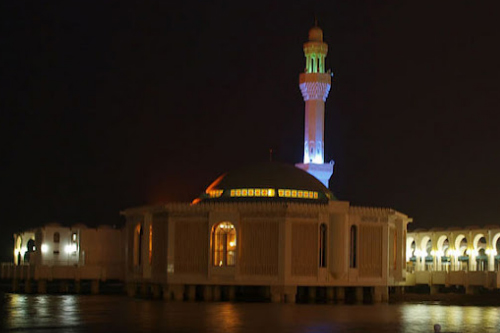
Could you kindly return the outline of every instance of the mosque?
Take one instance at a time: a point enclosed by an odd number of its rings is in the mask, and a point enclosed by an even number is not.
[[[315,25],[309,32],[309,39],[303,46],[306,62],[305,71],[299,75],[299,84],[305,104],[304,161],[296,166],[276,163],[250,165],[223,174],[212,183],[201,196],[190,203],[182,203],[130,208],[122,212],[127,221],[124,231],[127,245],[125,276],[132,295],[141,284],[168,299],[232,299],[237,291],[250,286],[261,286],[272,301],[295,302],[298,294],[305,288],[312,298],[320,287],[331,298],[344,299],[346,288],[354,288],[358,299],[367,294],[377,301],[388,300],[388,287],[404,285],[406,270],[406,232],[410,217],[391,209],[350,206],[349,202],[336,200],[327,187],[333,172],[333,163],[324,163],[324,122],[325,104],[331,85],[331,74],[324,69],[328,48],[321,29]]]
[[[303,46],[306,62],[305,71],[299,75],[299,84],[305,103],[304,163],[290,165],[272,162],[245,166],[222,174],[197,198],[191,202],[134,207],[121,211],[127,222],[121,230],[102,227],[93,230],[81,225],[70,227],[51,225],[14,235],[14,264],[2,264],[2,278],[12,279],[14,290],[31,291],[35,283],[39,292],[47,291],[47,281],[56,280],[77,282],[91,280],[93,293],[99,292],[99,281],[113,279],[125,282],[128,295],[140,294],[176,300],[231,300],[247,289],[257,290],[266,298],[274,302],[295,302],[299,298],[316,299],[320,294],[329,300],[343,300],[348,292],[358,300],[387,301],[390,288],[423,284],[431,286],[431,291],[437,292],[436,286],[461,285],[472,291],[473,287],[500,288],[496,244],[500,237],[500,228],[490,227],[462,230],[436,230],[407,233],[407,225],[413,221],[406,215],[393,209],[352,206],[348,201],[337,200],[327,186],[333,173],[333,162],[324,163],[324,123],[325,103],[331,87],[331,73],[324,70],[328,48],[321,29],[316,26],[309,30],[309,39]],[[68,291],[67,283],[59,289]]]

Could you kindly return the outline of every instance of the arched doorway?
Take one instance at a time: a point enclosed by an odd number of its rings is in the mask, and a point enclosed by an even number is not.
[[[486,245],[487,247],[486,238],[483,236],[479,238],[479,239],[475,245],[476,257],[476,270],[479,271],[487,271],[488,269],[488,257],[486,253]]]
[[[228,222],[222,222],[214,226],[212,233],[212,250],[213,266],[223,267],[224,266],[235,266],[236,260],[236,231],[235,227],[232,223]]]

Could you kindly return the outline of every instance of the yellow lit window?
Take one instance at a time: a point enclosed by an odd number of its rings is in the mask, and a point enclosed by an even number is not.
[[[153,245],[153,232],[152,225],[150,225],[149,228],[149,263],[151,266],[152,260],[152,256],[153,248],[152,243]]]
[[[222,222],[215,226],[212,234],[213,266],[234,266],[236,259],[236,230],[233,224],[229,222]]]

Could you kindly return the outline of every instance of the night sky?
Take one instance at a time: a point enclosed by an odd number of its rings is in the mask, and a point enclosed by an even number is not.
[[[70,225],[80,222],[92,227],[102,224],[123,225],[118,211],[141,204],[193,200],[220,174],[246,164],[269,160],[269,148],[274,150],[273,160],[294,164],[302,161],[304,104],[298,85],[298,76],[305,66],[302,46],[316,15],[329,49],[326,66],[334,72],[333,86],[326,104],[325,134],[326,160],[335,160],[335,172],[330,184],[336,197],[356,205],[391,207],[414,218],[413,228],[500,224],[500,140],[499,121],[500,83],[498,9],[486,2],[438,1],[305,1],[247,2],[206,1],[140,1],[133,5],[120,1],[57,1],[35,2],[3,1],[0,7],[0,102],[2,214],[0,236],[0,259],[10,260],[14,232],[52,222]]]

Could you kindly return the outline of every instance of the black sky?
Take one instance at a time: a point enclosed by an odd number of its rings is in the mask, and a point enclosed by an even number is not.
[[[293,1],[255,2],[189,1],[102,2],[49,1],[29,3],[5,1],[0,5],[1,25],[0,47],[2,160],[1,167],[2,212],[0,257],[9,259],[13,232],[55,221],[68,225],[82,223],[92,226],[123,223],[118,212],[127,207],[165,201],[191,201],[217,176],[240,165],[267,160],[269,148],[274,149],[274,160],[290,163],[301,162],[304,106],[298,86],[298,76],[305,66],[302,47],[316,15],[330,49],[326,64],[336,74],[326,106],[326,157],[336,161],[331,187],[338,198],[359,205],[391,207],[414,217],[413,228],[500,224],[499,86],[500,68],[498,13],[495,2],[429,1]]]

